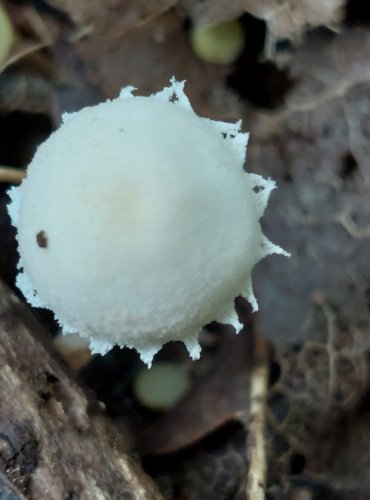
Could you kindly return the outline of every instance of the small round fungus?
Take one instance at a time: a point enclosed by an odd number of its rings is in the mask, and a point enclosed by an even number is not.
[[[224,22],[216,25],[195,25],[190,31],[190,41],[194,52],[199,58],[208,63],[225,64],[229,64],[235,61],[239,56],[244,48],[245,40],[245,36],[241,25],[238,20]]]
[[[167,410],[174,406],[188,390],[190,387],[190,377],[185,367],[178,364],[166,362],[154,363],[150,369],[144,368],[139,371],[134,380],[134,390],[136,398],[142,405],[155,410]]]
[[[251,273],[255,264],[269,253],[286,253],[263,236],[259,221],[275,183],[243,170],[248,135],[240,132],[240,122],[233,124],[214,121],[196,116],[183,90],[183,83],[173,79],[170,86],[149,97],[132,96],[133,87],[124,89],[117,99],[64,116],[64,123],[38,149],[28,169],[27,177],[19,187],[11,189],[9,211],[13,225],[17,227],[20,259],[17,283],[31,306],[51,308],[65,333],[76,333],[89,338],[93,352],[105,353],[115,344],[135,348],[148,365],[164,343],[174,340],[183,340],[192,358],[199,358],[198,332],[204,325],[214,320],[233,324],[238,332],[241,328],[234,307],[234,298],[242,293],[257,308],[251,285]]]

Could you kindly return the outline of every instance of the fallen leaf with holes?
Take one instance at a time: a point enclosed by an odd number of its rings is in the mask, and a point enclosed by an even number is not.
[[[207,64],[199,60],[192,51],[181,17],[173,10],[134,28],[114,40],[105,34],[115,29],[119,16],[112,18],[109,26],[104,24],[104,20],[96,19],[101,27],[76,43],[75,48],[85,65],[87,76],[90,82],[100,89],[104,97],[115,98],[123,86],[132,85],[139,89],[140,94],[149,94],[157,91],[168,83],[173,74],[179,80],[187,80],[186,92],[194,108],[199,114],[223,120],[236,121],[240,116],[240,104],[237,98],[224,84],[224,80],[230,70],[228,66]]]
[[[365,493],[370,487],[369,465],[370,459],[366,444],[370,438],[368,397],[363,398],[368,381],[366,353],[351,355],[351,350],[348,345],[338,346],[338,350],[331,352],[328,344],[307,342],[294,348],[280,349],[276,356],[282,370],[280,381],[270,390],[268,402],[268,428],[267,451],[269,467],[268,488],[273,498],[280,498],[289,485],[289,492],[293,492],[298,486],[307,488],[314,499],[321,492],[324,498],[331,498],[335,495],[344,495],[337,498],[367,498]]]
[[[368,160],[370,153],[370,106],[368,98],[370,87],[370,68],[368,57],[370,46],[370,35],[367,31],[356,30],[339,37],[331,38],[317,33],[306,47],[295,54],[291,64],[291,72],[296,82],[282,109],[274,112],[256,112],[251,118],[251,139],[248,152],[249,168],[278,181],[277,193],[272,195],[263,223],[270,238],[289,250],[293,256],[288,260],[274,258],[262,262],[256,270],[261,312],[261,327],[264,334],[277,343],[283,340],[298,341],[307,339],[325,342],[330,329],[333,343],[349,329],[356,338],[354,352],[364,351],[369,345],[367,333],[369,324],[368,291],[370,272],[370,221],[370,165]],[[333,317],[314,314],[319,301],[327,303]]]
[[[313,33],[304,48],[291,53],[290,72],[295,84],[286,97],[285,105],[277,111],[256,111],[249,118],[252,124],[248,159],[250,168],[277,180],[279,189],[272,198],[263,222],[266,232],[273,241],[278,241],[293,254],[288,262],[276,258],[261,263],[256,270],[257,293],[261,308],[260,329],[274,344],[281,375],[280,380],[270,391],[268,444],[269,450],[269,490],[273,498],[285,497],[287,483],[294,490],[299,486],[314,494],[321,490],[324,499],[339,494],[357,495],[352,498],[363,498],[364,486],[370,491],[369,456],[362,451],[356,430],[358,419],[359,405],[367,393],[370,382],[368,364],[369,351],[370,219],[370,141],[370,107],[368,99],[370,88],[370,67],[368,57],[370,46],[370,32],[358,29],[336,37],[323,33]],[[361,459],[355,462],[356,446]],[[363,423],[363,436],[370,432]],[[346,445],[341,442],[347,436]]]

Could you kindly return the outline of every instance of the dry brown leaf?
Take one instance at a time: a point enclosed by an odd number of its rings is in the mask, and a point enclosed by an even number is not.
[[[227,0],[180,0],[180,6],[195,24],[217,24],[226,21],[238,18],[246,12],[246,7],[248,3],[248,0],[235,0],[231,2]]]
[[[370,46],[370,36],[368,32],[358,30],[332,39],[317,34],[311,42],[294,56],[290,67],[298,83],[288,98],[285,109],[274,113],[257,113],[249,117],[251,136],[248,168],[278,180],[279,189],[272,197],[263,222],[268,235],[292,253],[291,260],[273,257],[260,264],[256,270],[261,310],[261,326],[263,333],[276,342],[284,340],[298,341],[307,338],[325,343],[330,327],[324,314],[317,314],[317,292],[320,292],[335,315],[333,336],[338,338],[348,330],[356,338],[354,352],[363,352],[369,345],[367,334],[369,315],[366,292],[369,286],[370,268],[369,254],[370,240],[367,234],[370,214],[368,199],[370,190],[369,137],[370,104],[367,97],[370,86],[370,69],[368,57]]]
[[[248,328],[241,331],[237,337],[233,331],[224,333],[223,342],[211,368],[186,397],[147,430],[141,438],[140,447],[144,454],[168,454],[191,445],[231,420],[239,418],[247,419],[249,404],[249,388],[251,364],[251,358],[253,354],[253,338],[252,331]]]
[[[146,469],[154,477],[164,496],[168,500],[183,499],[206,500],[245,500],[246,482],[248,463],[246,448],[247,438],[245,430],[240,423],[233,422],[202,441],[192,448],[181,453],[162,458],[157,456],[146,462]]]
[[[364,480],[368,491],[369,458],[360,445],[357,430],[357,418],[361,420],[363,436],[368,435],[364,417],[356,417],[356,409],[369,387],[369,332],[370,236],[369,232],[370,210],[369,115],[370,68],[368,57],[370,46],[370,33],[364,30],[354,30],[338,37],[315,33],[304,47],[291,55],[290,70],[296,82],[282,109],[276,112],[254,111],[253,116],[249,116],[251,133],[248,168],[278,180],[279,189],[273,196],[263,221],[267,234],[293,254],[290,261],[274,257],[261,263],[256,270],[257,292],[261,308],[260,325],[262,331],[275,344],[277,361],[281,369],[280,382],[271,390],[269,404],[269,491],[273,498],[288,498],[298,484],[314,495],[321,491],[322,498],[364,498]],[[356,462],[356,453],[362,458]]]
[[[320,26],[325,26],[337,30],[343,15],[344,0],[284,0],[279,2],[275,0],[240,0],[231,3],[226,0],[182,0],[181,4],[190,17],[197,23],[206,24],[215,24],[239,17],[246,12],[266,22],[268,30],[273,42],[280,39],[299,40],[307,30]]]
[[[104,34],[107,40],[112,41],[123,36],[128,30],[142,25],[161,15],[176,4],[178,0],[138,0],[134,2],[131,0],[107,0],[103,2],[99,0],[74,2],[73,0],[48,0],[48,4],[56,9],[69,15],[74,22],[83,25],[91,25],[91,33],[97,33]]]

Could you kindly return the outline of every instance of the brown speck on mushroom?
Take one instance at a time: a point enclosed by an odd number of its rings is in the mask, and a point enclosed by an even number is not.
[[[47,248],[48,244],[48,241],[47,236],[44,230],[42,230],[38,232],[36,236],[36,240],[39,247],[43,248]]]

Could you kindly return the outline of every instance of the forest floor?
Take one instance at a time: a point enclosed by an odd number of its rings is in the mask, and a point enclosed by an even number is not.
[[[146,408],[135,398],[134,379],[143,366],[134,350],[115,348],[105,356],[95,356],[77,374],[79,382],[93,391],[130,450],[135,453],[147,474],[153,478],[165,499],[200,500],[253,499],[290,500],[370,500],[370,10],[364,1],[282,0],[277,8],[274,0],[227,2],[223,0],[139,0],[81,1],[54,0],[8,1],[4,3],[16,35],[11,50],[0,62],[0,166],[13,168],[16,183],[39,145],[60,123],[61,114],[117,96],[122,86],[133,85],[146,96],[166,86],[172,76],[186,81],[186,92],[198,115],[225,121],[243,120],[243,130],[251,133],[245,170],[273,178],[278,183],[261,223],[270,240],[292,253],[290,259],[275,255],[259,263],[253,275],[260,311],[253,315],[245,299],[236,298],[236,307],[244,328],[238,337],[230,326],[209,324],[201,334],[202,359],[192,363],[181,343],[167,344],[154,360],[181,363],[190,375],[191,385],[182,400],[163,413]],[[239,17],[245,36],[245,49],[233,63],[222,65],[203,62],[192,50],[188,34],[197,23],[217,23]],[[14,284],[18,257],[15,236],[7,214],[9,180],[0,169],[0,278],[22,299]],[[59,328],[48,311],[31,311],[52,338]]]

